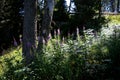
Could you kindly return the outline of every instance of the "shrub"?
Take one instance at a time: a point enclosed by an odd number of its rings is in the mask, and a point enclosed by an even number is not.
[[[114,79],[116,80],[119,74],[119,68],[120,66],[118,62],[120,58],[120,52],[119,54],[120,47],[119,49],[120,41],[120,34],[118,29],[114,29],[112,34],[108,35],[107,35],[102,32],[102,34],[96,33],[93,30],[89,29],[84,31],[84,35],[82,36],[81,37],[78,33],[80,32],[77,32],[77,39],[75,40],[73,40],[70,38],[63,41],[59,38],[61,37],[57,35],[55,39],[50,39],[47,45],[46,44],[43,46],[43,50],[42,53],[40,53],[36,54],[35,59],[32,63],[26,66],[22,64],[22,61],[19,62],[15,61],[19,64],[13,65],[12,65],[11,61],[15,59],[13,58],[11,59],[6,61],[6,62],[8,65],[8,71],[1,77],[0,78],[3,80],[9,79],[12,80],[56,80],[87,80],[85,79],[93,80],[97,80]]]

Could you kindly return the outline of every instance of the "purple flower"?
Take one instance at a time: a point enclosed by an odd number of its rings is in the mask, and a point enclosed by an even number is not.
[[[48,40],[52,39],[51,38],[51,33],[49,33],[47,41]]]
[[[41,38],[40,37],[39,35],[37,39],[38,39],[38,40],[39,42]]]
[[[13,37],[14,41],[14,46],[18,46],[16,39]]]
[[[83,30],[85,30],[85,26],[83,26]]]
[[[22,36],[20,34],[20,39],[19,40],[21,44],[22,42]]]
[[[22,43],[22,39],[20,37],[20,43]]]
[[[14,46],[17,46],[18,45],[16,41],[14,41]]]
[[[43,37],[42,43],[43,41],[43,44],[46,44],[47,43]]]
[[[57,30],[58,35],[60,35],[60,29]]]
[[[45,38],[41,36],[38,36],[38,42],[45,44],[46,42]]]
[[[56,37],[56,30],[54,30],[54,34]]]
[[[77,35],[79,35],[79,28],[77,26]]]

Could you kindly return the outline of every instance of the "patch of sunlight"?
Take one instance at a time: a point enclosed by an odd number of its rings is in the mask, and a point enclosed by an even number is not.
[[[22,49],[20,45],[19,47],[15,48],[13,48],[4,52],[5,54],[2,56],[0,56],[0,76],[3,75],[4,72],[7,71],[7,61],[5,60],[8,60],[12,62],[12,65],[16,65],[17,64],[16,61],[21,61],[22,60],[22,56],[21,52],[22,54]]]
[[[120,15],[105,15],[105,17],[109,22],[108,21],[108,26],[120,25]]]

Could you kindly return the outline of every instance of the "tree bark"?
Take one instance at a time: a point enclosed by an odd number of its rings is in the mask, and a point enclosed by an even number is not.
[[[45,7],[43,17],[42,24],[40,32],[40,37],[38,45],[38,51],[42,50],[41,49],[41,46],[43,42],[43,38],[45,41],[45,43],[47,43],[49,34],[50,32],[51,23],[53,15],[54,4],[54,0],[45,0]]]
[[[120,0],[117,0],[117,10],[118,14],[120,11],[119,10],[120,4]]]
[[[101,5],[102,1],[103,0],[100,0],[98,1],[99,5],[99,18],[101,18],[102,11],[101,7],[102,9],[102,3]]]
[[[24,19],[23,34],[23,45],[22,46],[23,48],[22,53],[23,51],[23,56],[25,60],[26,65],[27,64],[31,63],[31,62],[34,58],[34,53],[36,45],[35,39],[36,41],[36,36],[37,32],[36,34],[37,30],[36,32],[37,28],[36,30],[37,26],[37,19],[36,15],[37,5],[37,0],[24,0],[24,11],[25,11],[24,15]]]
[[[110,0],[111,7],[111,11],[114,12],[115,10],[115,0]]]
[[[115,0],[115,11],[113,12],[118,13],[118,0]]]

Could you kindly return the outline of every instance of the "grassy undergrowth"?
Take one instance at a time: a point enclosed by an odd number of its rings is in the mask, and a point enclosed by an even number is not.
[[[44,53],[41,53],[37,54],[35,59],[30,65],[26,66],[24,66],[24,65],[21,60],[22,60],[21,49],[20,50],[18,49],[11,51],[11,54],[8,54],[1,57],[1,67],[2,73],[4,70],[4,74],[0,77],[1,80],[106,80],[104,79],[113,80],[117,80],[119,73],[120,75],[120,69],[119,71],[120,64],[117,62],[120,61],[120,51],[119,53],[120,47],[120,30],[115,28],[115,29],[111,35],[109,36],[105,36],[107,35],[97,33],[93,33],[91,29],[87,30],[84,31],[84,37],[83,37],[78,34],[77,33],[77,38],[76,40],[72,40],[70,37],[67,39],[60,40],[60,38],[59,36],[54,39],[50,39],[48,43],[48,45],[44,45],[43,52]]]
[[[119,25],[120,25],[120,15],[105,15],[105,17],[108,21],[108,26]]]
[[[5,50],[3,56],[0,56],[0,74],[1,76],[9,69],[8,62],[11,62],[11,64],[9,64],[15,66],[17,63],[18,62],[22,60],[22,58],[21,54],[22,56],[21,51],[22,50],[20,45],[19,47],[10,49],[6,51]]]
[[[84,36],[81,36],[78,34],[76,40],[73,40],[72,37],[74,36],[69,36],[69,38],[63,38],[61,41],[59,35],[57,35],[55,39],[50,39],[47,45],[44,45],[42,53],[40,53],[36,54],[35,59],[30,65],[26,66],[22,63],[23,58],[22,57],[21,47],[16,48],[9,52],[9,54],[5,54],[5,55],[0,57],[0,79],[3,80],[119,80],[120,70],[120,63],[119,65],[120,57],[120,27],[118,26],[114,26],[111,28],[103,28],[101,32],[96,32],[96,33],[91,29],[85,30],[84,32]],[[115,17],[110,17],[110,19],[113,19]],[[79,31],[77,28],[77,34],[78,32]],[[119,19],[120,18],[116,19],[119,20]],[[116,23],[118,23],[117,20]]]

